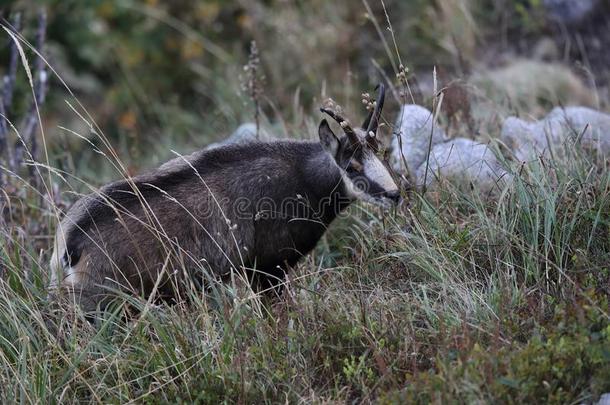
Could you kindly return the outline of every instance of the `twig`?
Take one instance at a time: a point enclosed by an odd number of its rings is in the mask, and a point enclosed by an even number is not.
[[[38,120],[37,108],[39,109],[44,103],[46,96],[48,77],[45,64],[41,56],[43,51],[46,33],[47,20],[46,11],[41,9],[38,16],[38,26],[36,36],[36,48],[40,55],[37,55],[34,66],[35,71],[34,88],[34,97],[30,105],[25,121],[24,127],[21,132],[23,141],[17,140],[15,147],[16,164],[21,164],[23,157],[23,148],[29,146],[30,153],[32,160],[36,161],[38,153],[38,143],[36,137],[36,131]],[[28,170],[32,182],[36,179],[34,166],[29,166]]]
[[[7,72],[2,79],[2,88],[0,104],[0,162],[4,157],[10,170],[14,170],[15,166],[10,152],[8,148],[8,135],[9,131],[8,118],[12,102],[13,93],[16,76],[18,57],[18,50],[16,44],[9,37],[9,64]],[[21,31],[21,13],[16,13],[12,22],[12,30],[16,32]],[[0,172],[0,186],[4,185],[4,174]]]
[[[442,103],[444,94],[441,89],[440,96],[438,90],[437,73],[435,66],[433,70],[434,92],[432,118],[430,136],[428,146],[426,162],[426,166],[424,176],[424,181],[422,187],[422,196],[426,194],[427,188],[427,182],[429,166],[430,155],[432,147],[432,140],[434,133],[434,125],[438,118],[438,114],[441,108]]]
[[[387,74],[375,59],[371,58],[371,62],[375,68],[382,77],[389,87],[391,92],[395,99],[400,105],[401,102],[401,98],[398,91],[397,90],[389,76]]]
[[[9,38],[9,64],[7,72],[2,79],[2,89],[0,95],[0,165],[3,159],[11,172],[14,164],[8,146],[8,135],[9,131],[8,116],[12,102],[13,93],[18,59],[18,52],[16,44]],[[0,168],[0,232],[7,232],[5,217],[9,204],[8,196],[5,191],[5,186],[8,180],[5,175],[5,170]],[[12,29],[18,32],[21,28],[21,17],[20,13],[16,13],[12,22]],[[6,266],[0,259],[0,278],[6,271]]]
[[[392,65],[394,71],[398,73],[398,67],[392,55],[393,55],[381,28],[367,0],[362,0],[364,6],[367,12],[367,16],[373,24],[376,31],[382,43]],[[393,36],[393,32],[390,26],[390,32]],[[400,56],[401,55],[397,54],[398,59],[400,60]]]
[[[254,104],[255,111],[254,116],[256,127],[256,139],[259,140],[260,128],[260,98],[263,91],[263,87],[262,83],[264,79],[263,77],[259,77],[260,59],[259,52],[255,41],[251,41],[250,52],[247,65],[244,66],[244,70],[246,74],[246,78],[243,84],[243,88],[248,94]]]

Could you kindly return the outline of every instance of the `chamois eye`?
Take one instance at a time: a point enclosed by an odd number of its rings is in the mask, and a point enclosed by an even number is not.
[[[352,161],[347,168],[347,172],[350,173],[362,172],[362,166],[359,162],[355,161]]]

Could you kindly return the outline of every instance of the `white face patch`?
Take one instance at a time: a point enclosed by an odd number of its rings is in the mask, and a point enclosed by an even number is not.
[[[74,266],[65,268],[63,271],[64,278],[61,281],[62,286],[75,287],[82,281],[82,277],[85,273],[87,268],[89,264],[89,256],[85,254],[79,259],[78,263]]]
[[[342,178],[345,185],[348,196],[353,199],[362,201],[370,203],[381,207],[385,209],[389,209],[391,205],[388,200],[384,199],[378,199],[373,197],[359,189],[355,185],[353,181],[349,177],[346,172],[342,172]]]
[[[352,180],[344,170],[342,170],[342,179],[349,197],[356,200],[360,200],[366,202],[379,206],[385,209],[389,209],[392,205],[388,199],[384,198],[376,198],[358,188]],[[388,176],[391,182],[394,186],[394,188],[386,189],[386,191],[391,191],[397,189],[397,188],[393,180],[381,162],[379,163],[385,172],[385,175]]]
[[[398,188],[396,184],[387,169],[379,159],[373,155],[369,155],[363,162],[363,170],[365,177],[375,182],[387,192],[392,191],[396,191]]]

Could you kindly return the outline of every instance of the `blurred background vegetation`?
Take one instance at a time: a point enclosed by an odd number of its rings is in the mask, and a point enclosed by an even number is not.
[[[512,94],[505,110],[477,108],[472,136],[489,131],[486,120],[493,116],[519,112],[519,108],[564,102],[601,103],[588,94],[594,76],[594,85],[606,90],[609,79],[607,53],[598,51],[608,44],[607,10],[589,18],[597,21],[569,28],[550,20],[540,0],[384,0],[298,1],[294,0],[162,1],[105,0],[101,1],[50,0],[42,1],[10,1],[0,7],[3,18],[23,12],[23,35],[33,40],[38,7],[45,6],[49,15],[48,38],[44,55],[89,112],[132,170],[155,164],[172,156],[170,149],[185,152],[228,136],[241,122],[254,119],[254,104],[244,88],[248,78],[243,68],[247,63],[251,41],[256,41],[260,54],[259,78],[261,85],[260,103],[264,123],[277,136],[309,137],[314,127],[307,120],[315,116],[322,99],[329,96],[346,106],[358,109],[359,93],[371,89],[379,80],[394,80],[400,62],[409,69],[415,101],[426,104],[432,96],[432,70],[436,66],[441,87],[463,80],[466,92],[458,91],[456,100],[446,93],[446,114],[467,113],[474,99],[506,102],[507,95],[496,89],[508,78],[486,73],[523,57],[543,63],[513,72],[524,91],[532,92],[531,80],[539,86],[535,68],[546,81],[549,75],[558,75],[561,82],[547,85],[554,90],[526,96]],[[64,127],[91,139],[87,125],[67,106],[68,94],[57,78],[52,78],[43,116],[54,158],[68,169],[80,168],[81,177],[100,176],[99,160],[85,141],[57,127]],[[0,74],[8,64],[8,36],[3,36],[0,46]],[[18,94],[30,94],[24,71],[20,69]],[[28,107],[25,97],[16,96],[17,104],[14,114]],[[389,102],[388,114],[397,110],[398,102]],[[547,62],[564,65],[548,67]]]

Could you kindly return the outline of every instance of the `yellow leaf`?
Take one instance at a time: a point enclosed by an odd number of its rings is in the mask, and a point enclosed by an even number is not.
[[[118,120],[119,126],[123,129],[130,130],[134,130],[136,126],[137,120],[136,116],[134,112],[130,110],[128,110],[120,116],[119,121]]]

